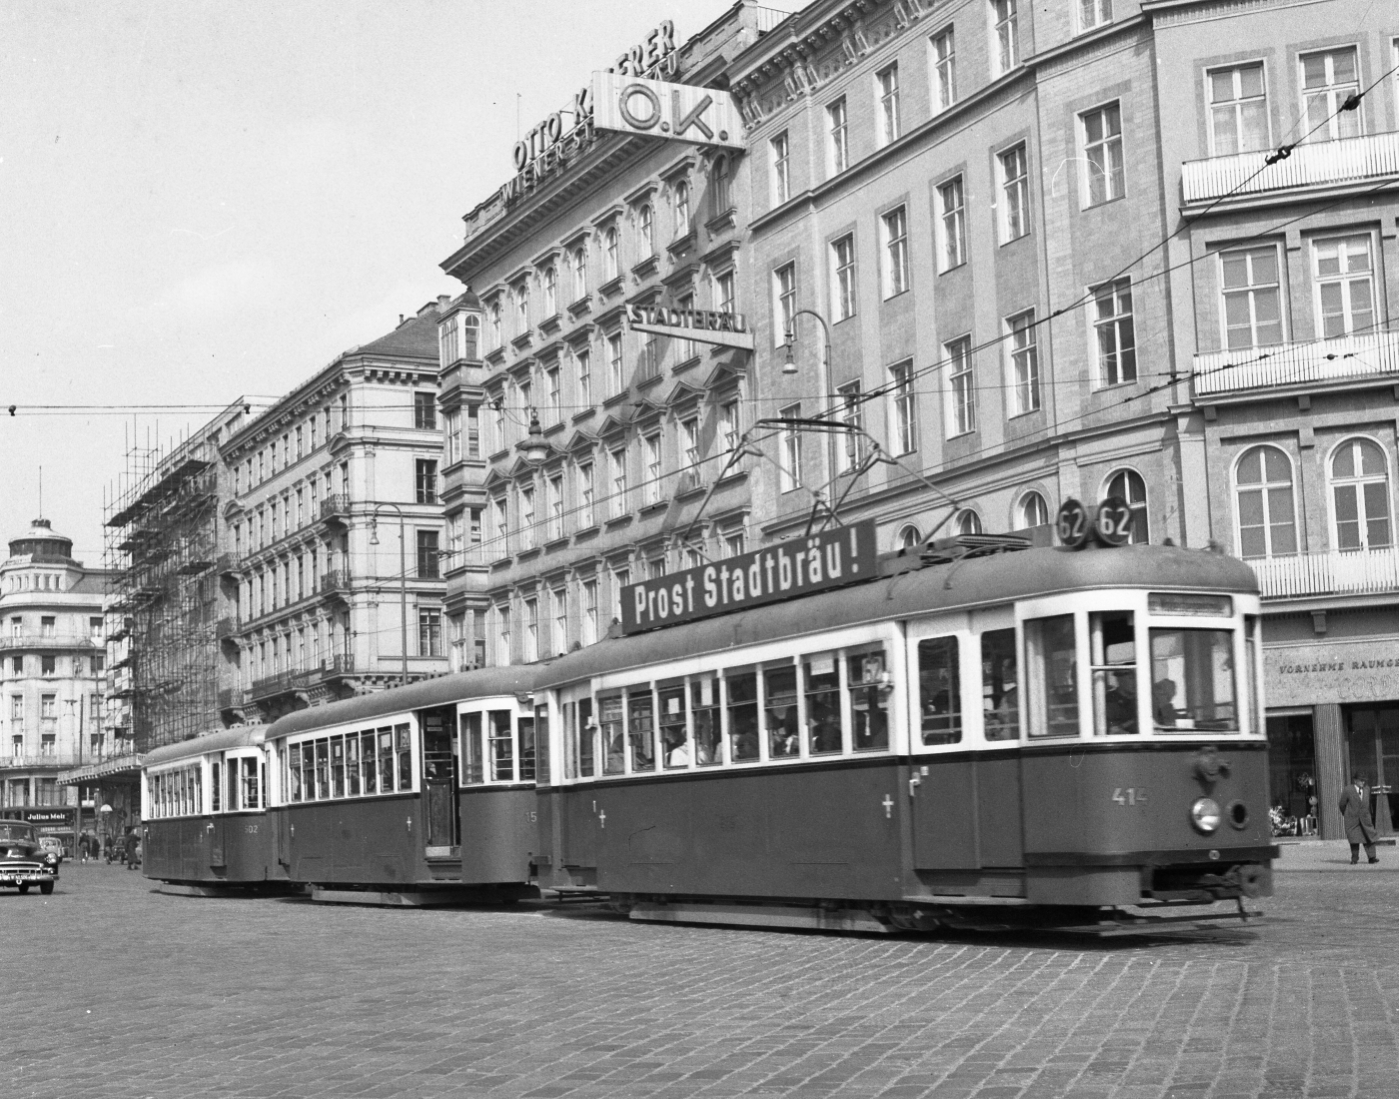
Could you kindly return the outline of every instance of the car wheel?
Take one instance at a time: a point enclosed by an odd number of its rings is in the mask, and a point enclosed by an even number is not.
[[[27,894],[30,887],[28,883],[22,883],[18,885],[18,890],[20,894]]]
[[[55,883],[51,881],[40,882],[39,888],[42,895],[49,895],[53,893]]]

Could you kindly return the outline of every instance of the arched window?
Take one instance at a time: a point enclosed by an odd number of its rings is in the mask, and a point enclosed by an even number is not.
[[[1049,523],[1049,515],[1048,506],[1043,496],[1038,491],[1031,491],[1024,494],[1019,502],[1018,509],[1019,526],[1026,528],[1045,525]]]
[[[981,520],[977,512],[969,508],[958,513],[953,523],[955,535],[978,535],[984,532]]]
[[[917,526],[910,524],[903,527],[897,534],[895,549],[911,550],[917,548],[921,542],[921,535]]]
[[[720,156],[715,160],[711,173],[711,181],[713,204],[713,211],[716,216],[727,211],[732,206],[731,195],[728,157]]]
[[[1245,559],[1292,555],[1297,552],[1296,526],[1291,462],[1284,452],[1274,446],[1257,446],[1246,451],[1239,460],[1236,472],[1240,556]]]
[[[1337,548],[1343,551],[1384,548],[1392,545],[1387,461],[1381,448],[1370,439],[1352,438],[1344,441],[1333,452],[1330,466]]]
[[[572,291],[575,302],[584,297],[588,292],[587,283],[586,252],[584,248],[580,246],[571,253],[572,281]]]
[[[476,360],[478,356],[477,346],[480,321],[475,314],[464,314],[462,320],[463,324],[462,331],[462,354],[465,359]]]
[[[606,280],[610,281],[618,277],[620,272],[618,249],[618,236],[615,228],[608,228],[604,235],[604,275]]]
[[[1134,470],[1126,469],[1115,473],[1109,478],[1106,488],[1106,496],[1118,496],[1127,504],[1132,513],[1131,533],[1129,539],[1129,544],[1143,544],[1149,542],[1149,524],[1147,508],[1147,495],[1145,483],[1142,477]]]
[[[552,264],[543,272],[543,294],[544,298],[543,309],[545,317],[552,316],[558,312],[557,295],[557,270]]]
[[[641,206],[638,215],[639,249],[639,259],[649,258],[654,252],[654,228],[653,209],[649,203]]]

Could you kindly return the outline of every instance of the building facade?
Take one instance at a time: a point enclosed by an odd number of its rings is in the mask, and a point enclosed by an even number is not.
[[[7,815],[36,820],[44,832],[61,836],[70,847],[80,827],[78,789],[59,784],[60,771],[105,758],[114,748],[103,720],[103,685],[105,654],[104,599],[108,576],[104,570],[88,568],[72,557],[72,541],[53,530],[48,519],[40,519],[9,543],[9,555],[0,567],[0,687],[3,697],[3,751],[0,755],[0,809]]]
[[[572,128],[540,126],[516,153],[522,174],[465,216],[465,242],[442,266],[473,292],[479,312],[479,360],[459,369],[463,422],[478,432],[447,482],[462,533],[449,526],[449,541],[455,548],[448,600],[463,661],[502,664],[546,658],[601,638],[617,616],[622,586],[699,559],[741,552],[752,537],[749,481],[754,460],[734,455],[739,434],[755,414],[748,350],[636,333],[625,320],[637,305],[738,313],[741,251],[749,205],[741,157],[727,150],[596,130],[588,111],[578,111]],[[671,25],[663,24],[633,56],[657,49],[650,72],[676,82],[705,85],[721,82],[732,60],[784,16],[742,2],[689,41],[675,46]],[[482,492],[465,500],[454,482],[482,471]]]
[[[226,535],[218,570],[234,599],[218,628],[225,659],[220,704],[224,722],[273,719],[296,708],[439,674],[448,669],[443,633],[442,516],[441,493],[442,436],[438,408],[438,318],[446,300],[431,302],[380,339],[346,352],[225,440],[219,450],[231,486],[220,512]]]

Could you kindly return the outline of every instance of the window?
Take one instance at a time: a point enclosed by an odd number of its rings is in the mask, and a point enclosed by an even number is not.
[[[41,616],[41,635],[46,638],[52,638],[56,636],[56,616]]]
[[[1077,660],[1073,614],[1025,620],[1024,631],[1029,695],[1026,712],[1030,720],[1029,734],[1031,738],[1078,735],[1078,687],[1076,679]]]
[[[568,651],[568,609],[567,594],[564,588],[552,590],[553,626],[552,630],[551,649],[554,654],[562,655]]]
[[[1027,528],[1046,525],[1049,523],[1049,512],[1047,504],[1044,498],[1039,492],[1029,491],[1022,496],[1017,508],[1019,524],[1023,528]]]
[[[948,435],[955,436],[976,430],[976,409],[970,336],[963,336],[943,346],[944,357],[948,364],[948,376],[950,395],[948,406]]]
[[[582,597],[582,644],[586,646],[595,643],[598,638],[598,581],[594,579],[583,580],[581,587]]]
[[[1144,480],[1137,472],[1129,469],[1118,471],[1109,478],[1106,486],[1105,495],[1109,497],[1117,497],[1126,503],[1132,514],[1129,544],[1144,544],[1150,541],[1149,521],[1147,506],[1147,492]]]
[[[496,645],[495,660],[498,665],[510,665],[512,656],[511,649],[511,614],[509,606],[497,606],[496,611]]]
[[[933,62],[933,100],[936,110],[945,110],[956,102],[954,30],[951,26],[931,38],[931,46]]]
[[[1017,21],[1017,0],[991,0],[991,16],[995,41],[994,46],[994,54],[996,61],[996,76],[1004,75],[1019,64],[1019,47]]]
[[[613,518],[624,516],[629,511],[627,496],[628,489],[627,478],[626,447],[611,451],[611,514]]]
[[[733,271],[729,270],[716,275],[714,279],[714,299],[716,311],[732,314],[735,310],[735,279]]]
[[[952,524],[954,534],[960,536],[973,536],[983,533],[983,526],[980,516],[975,510],[968,508],[958,512]]]
[[[910,360],[890,367],[891,388],[890,393],[892,427],[891,438],[896,454],[907,454],[917,449],[916,393],[913,384],[913,364]]]
[[[1262,150],[1269,148],[1269,134],[1263,66],[1260,62],[1209,71],[1207,76],[1209,90],[1211,151],[1215,157]]]
[[[572,293],[575,301],[580,300],[588,294],[587,279],[587,262],[585,249],[581,246],[574,249],[570,255],[570,264],[572,276]]]
[[[998,166],[1002,196],[1001,227],[1001,240],[1004,244],[1030,233],[1030,216],[1026,148],[1025,144],[1020,144],[998,155]]]
[[[898,67],[896,63],[876,74],[876,91],[878,104],[879,145],[886,145],[898,138],[900,130]]]
[[[521,539],[522,549],[529,550],[535,548],[536,542],[535,515],[535,486],[531,483],[520,487],[519,491],[520,511]]]
[[[45,655],[41,657],[41,675],[46,676],[52,676],[56,674],[56,657],[51,655]]]
[[[578,464],[577,470],[578,522],[582,528],[588,528],[595,524],[594,507],[594,464],[589,461]]]
[[[854,315],[856,303],[855,292],[855,259],[853,235],[845,235],[831,244],[832,298],[836,323]]]
[[[437,489],[437,461],[420,459],[415,461],[415,480],[416,502],[420,504],[434,504],[438,502]]]
[[[586,409],[592,407],[590,351],[586,349],[580,349],[573,352],[577,385],[578,403],[581,408]]]
[[[417,557],[417,577],[421,579],[436,579],[440,577],[439,562],[439,532],[435,530],[417,530],[416,535]]]
[[[1354,46],[1300,56],[1303,104],[1309,141],[1326,141],[1360,136],[1362,129],[1362,113],[1359,109],[1348,110],[1342,109],[1349,97],[1359,93],[1357,54]]]
[[[557,423],[561,416],[561,372],[557,366],[550,366],[545,372],[546,391],[545,396],[545,408],[551,423]]]
[[[738,446],[741,433],[740,412],[740,404],[738,399],[734,398],[722,402],[719,410],[720,428],[719,432],[721,444],[724,452],[731,452]]]
[[[690,473],[691,477],[697,477],[701,458],[699,440],[699,420],[694,417],[688,417],[680,422],[681,433],[680,438],[682,451],[681,458],[681,466]]]
[[[720,155],[715,161],[710,173],[711,193],[714,217],[727,212],[732,206],[728,157]]]
[[[781,346],[794,336],[794,325],[796,309],[796,292],[795,263],[788,263],[774,271],[773,280],[774,304],[774,346]]]
[[[1099,386],[1111,386],[1137,380],[1130,278],[1123,278],[1110,283],[1106,283],[1092,289],[1094,301],[1092,317]]]
[[[673,193],[673,204],[675,224],[674,234],[677,239],[686,236],[690,231],[690,191],[688,182],[682,179],[675,183]]]
[[[886,299],[905,292],[909,287],[906,208],[901,206],[883,215],[881,219],[884,263],[884,295]]]
[[[525,334],[529,329],[528,287],[526,283],[522,282],[514,288],[513,296],[515,331],[516,337]]]
[[[798,487],[801,482],[801,434],[795,426],[784,426],[781,434],[780,445],[779,490],[784,493],[792,491]],[[780,419],[791,420],[801,417],[801,407],[798,403],[782,408],[779,413]]]
[[[983,632],[981,638],[981,675],[984,738],[989,741],[1013,741],[1019,738],[1018,684],[1015,629],[1010,628]]]
[[[431,392],[415,392],[413,396],[414,404],[414,427],[418,429],[435,430],[437,426],[436,409],[436,394]]]
[[[843,96],[827,106],[827,157],[828,175],[835,176],[848,168],[848,136],[846,110],[846,102]]]
[[[638,234],[638,259],[643,260],[650,257],[654,254],[654,212],[651,204],[647,203],[641,206],[637,214]]]
[[[1093,735],[1133,735],[1139,732],[1134,617],[1131,611],[1090,612],[1089,623],[1090,669],[1092,680],[1094,722]]]
[[[1293,462],[1275,446],[1255,446],[1243,453],[1234,476],[1238,486],[1238,552],[1245,559],[1267,556],[1290,556],[1297,552],[1297,515],[1293,503]]]
[[[1237,732],[1239,728],[1233,678],[1233,633],[1227,630],[1156,628],[1149,630],[1151,662],[1153,724],[1157,729],[1226,732]]]
[[[620,276],[620,267],[618,234],[615,227],[610,227],[605,230],[603,237],[604,281],[609,282],[616,279]]]
[[[643,437],[643,444],[646,467],[645,472],[644,498],[647,505],[659,503],[662,498],[662,437],[658,432]]]
[[[861,382],[856,381],[839,386],[840,414],[841,421],[853,429],[838,437],[837,473],[849,473],[861,468],[867,456],[868,442],[863,433],[863,415],[864,403],[861,393]]]
[[[89,617],[89,635],[91,640],[97,643],[102,643],[104,639],[104,619],[99,616]]]
[[[1078,5],[1080,30],[1085,31],[1112,22],[1112,0],[1079,0]]]
[[[1124,190],[1124,170],[1120,110],[1120,104],[1114,103],[1080,115],[1084,155],[1087,165],[1086,191],[1084,197],[1084,206],[1093,206],[1122,197]]]
[[[1314,240],[1312,247],[1315,302],[1319,337],[1327,339],[1356,334],[1369,334],[1374,328],[1374,310],[1371,249],[1371,239],[1368,233],[1346,237]]]
[[[1009,338],[1006,346],[1009,359],[1009,381],[1012,391],[1012,415],[1020,415],[1040,409],[1040,391],[1034,311],[1030,310],[1006,319],[1005,328]]]
[[[441,630],[441,612],[436,610],[419,610],[419,655],[425,657],[442,657]]]
[[[790,146],[788,133],[785,131],[771,139],[770,145],[771,161],[772,201],[774,206],[782,204],[790,198]]]
[[[509,553],[509,531],[508,510],[507,499],[503,496],[493,498],[492,506],[498,555],[502,556]]]
[[[697,342],[686,339],[678,340],[677,362],[684,363],[698,356],[700,351],[700,346]],[[693,293],[686,293],[677,299],[677,308],[683,312],[692,312],[695,307],[695,298]]]
[[[765,666],[763,678],[764,695],[763,722],[768,744],[769,758],[796,756],[799,752],[799,731],[797,697],[797,669],[794,665],[784,664],[777,666]]]
[[[543,294],[543,309],[545,317],[554,316],[558,311],[558,279],[556,267],[551,263],[544,271],[542,276]]]
[[[563,478],[561,473],[549,477],[547,483],[548,502],[547,533],[548,539],[552,541],[563,536]]]
[[[607,336],[607,345],[610,383],[613,396],[622,392],[626,389],[626,382],[623,358],[623,341],[621,333],[612,333]]]
[[[1279,266],[1276,246],[1268,246],[1220,253],[1225,340],[1228,350],[1246,349],[1280,343],[1283,339]]]
[[[919,676],[919,706],[921,718],[921,743],[925,746],[959,743],[962,735],[961,693],[958,660],[958,641],[956,637],[921,639],[918,644]]]
[[[57,717],[57,700],[55,695],[51,694],[45,694],[41,696],[41,705],[40,712],[41,720],[49,722],[55,721]],[[45,659],[51,660],[54,658],[50,657]]]
[[[966,261],[965,208],[963,178],[959,175],[938,187],[939,207],[939,221],[941,270],[946,271],[962,265]]]
[[[1341,443],[1333,453],[1330,467],[1337,548],[1343,551],[1377,549],[1392,545],[1387,461],[1380,447],[1369,439],[1353,438]]]
[[[524,647],[523,659],[525,663],[531,663],[539,659],[539,607],[537,598],[529,598],[524,600],[524,633],[523,637]]]

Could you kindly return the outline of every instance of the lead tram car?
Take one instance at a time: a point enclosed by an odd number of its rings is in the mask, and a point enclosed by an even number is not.
[[[610,639],[558,660],[541,673],[539,688],[548,697],[554,775],[541,783],[540,883],[567,891],[601,891],[636,919],[879,931],[969,926],[1058,926],[1107,932],[1181,920],[1246,916],[1243,899],[1271,894],[1271,859],[1256,580],[1246,564],[1220,554],[1158,546],[1017,549],[1012,538],[979,547],[955,540],[911,559],[868,563],[863,583]],[[673,618],[696,607],[695,593],[722,596],[737,571],[774,589],[772,550],[665,578]],[[657,585],[628,588],[624,627],[658,618]],[[851,547],[874,536],[866,525],[848,528]],[[1173,908],[1237,901],[1221,910]]]

